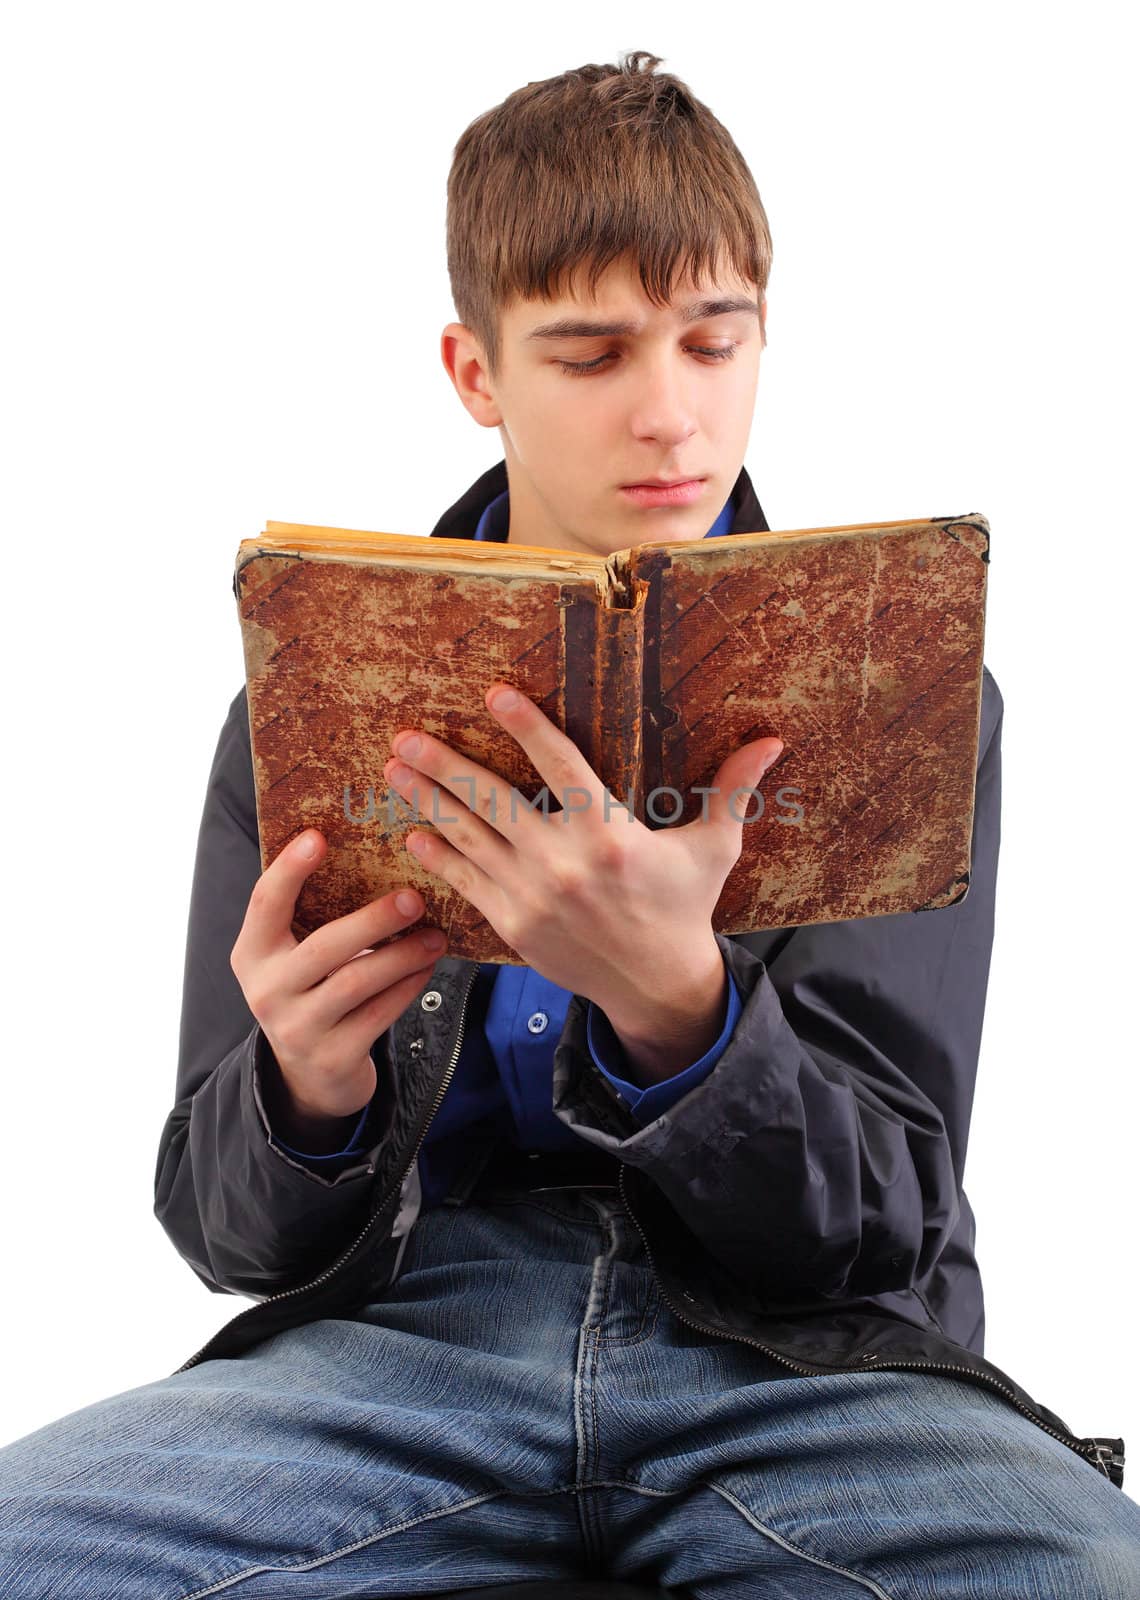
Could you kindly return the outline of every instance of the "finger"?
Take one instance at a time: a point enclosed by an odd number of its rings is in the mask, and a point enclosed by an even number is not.
[[[487,817],[475,814],[458,793],[459,781],[452,788],[434,781],[424,773],[401,762],[389,762],[384,769],[384,776],[413,809],[413,816],[433,825],[451,845],[479,866],[488,876],[501,880],[511,868],[515,845],[492,825],[491,818],[498,816],[499,806],[505,804],[509,818],[510,806],[499,797],[515,793],[488,774],[490,798]],[[466,799],[477,799],[475,774],[483,770],[475,767],[466,789]],[[451,764],[458,770],[460,757]],[[515,813],[520,809],[516,795]],[[400,776],[401,771],[407,771],[407,777]]]
[[[355,957],[395,935],[403,934],[422,916],[424,908],[422,897],[417,891],[404,887],[328,923],[310,933],[298,944],[290,960],[290,986],[297,994],[317,985]],[[414,909],[405,912],[397,902],[397,896],[411,895]]]
[[[500,884],[438,834],[421,830],[409,834],[405,842],[410,854],[429,872],[447,882],[497,929],[500,924],[508,894]]]
[[[364,1055],[369,1052],[376,1039],[390,1026],[427,986],[433,977],[434,966],[419,967],[392,984],[373,994],[346,1013],[333,1029],[330,1038],[337,1053],[345,1059]]]
[[[604,801],[608,791],[571,738],[553,724],[528,696],[499,680],[489,688],[485,696],[488,709],[522,748],[563,812],[581,812],[600,821],[605,818]],[[512,705],[506,707],[498,697],[508,690],[516,696]]]
[[[381,949],[357,955],[303,994],[298,1001],[300,1019],[304,1028],[315,1037],[325,1037],[356,1012],[384,994],[398,991],[405,996],[403,1003],[392,1015],[398,1015],[418,990],[405,988],[410,979],[418,977],[422,988],[436,961],[445,951],[446,941],[429,946],[428,938],[441,939],[440,929],[418,929]]]
[[[780,739],[769,737],[744,746],[725,761],[717,772],[707,820],[699,819],[694,825],[735,830],[739,843],[739,831],[746,821],[755,820],[760,813],[759,802],[752,791],[757,790],[763,776],[782,753],[784,746]]]
[[[325,839],[316,829],[306,829],[281,849],[254,885],[235,947],[245,959],[256,961],[295,947],[297,941],[291,930],[298,895],[305,880],[324,858]]]
[[[410,747],[411,730],[402,730],[393,739],[394,756],[383,768],[385,778],[423,819],[443,828],[449,837],[455,837],[455,824],[472,817],[485,828],[485,849],[490,851],[493,841],[500,841],[504,849],[510,846],[512,833],[522,820],[525,809],[517,792],[496,774],[465,757],[441,742],[417,730],[418,748]]]

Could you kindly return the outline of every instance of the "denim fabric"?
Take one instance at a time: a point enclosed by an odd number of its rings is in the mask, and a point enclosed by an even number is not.
[[[83,1408],[0,1450],[0,1594],[7,1600],[268,1600],[427,1595],[457,1587],[602,1574],[661,1585],[701,1600],[877,1595],[895,1600],[1131,1600],[1140,1590],[1140,1506],[994,1393],[947,1375],[882,1371],[801,1377],[752,1347],[705,1334],[676,1319],[661,1300],[637,1233],[613,1186],[525,1191],[484,1175],[455,1183],[444,1204],[417,1219],[398,1280],[350,1318],[317,1320],[272,1336],[236,1359],[217,1359]]]

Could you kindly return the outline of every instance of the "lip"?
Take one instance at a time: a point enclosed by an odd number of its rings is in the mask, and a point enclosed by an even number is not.
[[[703,492],[705,479],[678,479],[670,483],[649,481],[642,483],[621,486],[620,492],[636,504],[647,507],[662,506],[686,505],[698,499]]]

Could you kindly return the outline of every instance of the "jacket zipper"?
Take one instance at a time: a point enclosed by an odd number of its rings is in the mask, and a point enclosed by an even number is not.
[[[221,1335],[261,1310],[263,1306],[277,1303],[298,1295],[307,1294],[333,1277],[364,1243],[376,1222],[402,1187],[417,1159],[424,1140],[456,1069],[462,1045],[469,999],[480,969],[475,963],[463,996],[458,1030],[449,1065],[442,1080],[430,1113],[422,1128],[411,1160],[405,1168],[399,1183],[390,1188],[380,1205],[373,1210],[361,1232],[333,1263],[315,1278],[301,1285],[272,1294],[232,1319],[181,1367],[176,1370],[179,1374],[198,1364]]]
[[[881,1362],[876,1354],[870,1353],[860,1358],[867,1363],[876,1362],[875,1370],[929,1370],[960,1373],[975,1383],[980,1382],[1006,1396],[1017,1408],[1040,1428],[1079,1454],[1110,1480],[1116,1482],[1110,1471],[1110,1465],[1122,1470],[1125,1458],[1114,1448],[1119,1441],[1096,1438],[1084,1441],[1058,1433],[1021,1402],[1004,1384],[972,1368],[946,1363],[900,1361]],[[658,1286],[668,1307],[679,1320],[700,1331],[722,1338],[729,1338],[753,1345],[775,1360],[806,1376],[817,1376],[813,1369],[800,1364],[747,1335],[713,1327],[695,1320],[677,1308],[666,1292],[648,1244],[645,1232],[631,1204],[625,1185],[626,1164],[622,1162],[617,1185],[625,1206],[639,1233]]]
[[[344,1252],[325,1271],[307,1283],[269,1296],[232,1319],[176,1372],[188,1371],[202,1360],[213,1343],[245,1317],[254,1316],[263,1306],[309,1292],[332,1278],[363,1243],[409,1175],[455,1071],[461,1051],[470,996],[480,968],[475,963],[463,996],[458,1029],[451,1058],[429,1115],[420,1132],[411,1161],[406,1166],[398,1185],[393,1186],[370,1216],[363,1230]],[[1117,1440],[1093,1438],[1086,1442],[1056,1432],[996,1379],[957,1364],[922,1362],[878,1362],[878,1356],[869,1353],[863,1360],[878,1363],[875,1370],[929,1370],[959,1373],[974,1383],[981,1383],[1008,1398],[1020,1412],[1042,1429],[1081,1456],[1112,1482],[1120,1483],[1111,1470],[1114,1466],[1121,1478],[1125,1458],[1116,1448]],[[626,1163],[622,1162],[619,1171],[619,1193],[638,1232],[661,1293],[671,1312],[682,1322],[709,1335],[751,1344],[779,1363],[806,1376],[817,1376],[813,1369],[796,1362],[747,1335],[716,1328],[695,1320],[677,1307],[666,1292],[641,1224],[631,1203],[625,1184]]]

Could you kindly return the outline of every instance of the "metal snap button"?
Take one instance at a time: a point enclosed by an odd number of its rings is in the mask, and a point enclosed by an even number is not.
[[[409,1042],[408,1046],[409,1052],[417,1054],[424,1049],[424,1040],[418,1037]]]
[[[432,989],[426,992],[421,999],[421,1008],[427,1011],[436,1011],[442,1003],[442,996],[439,990]]]
[[[533,1034],[539,1034],[543,1032],[548,1025],[549,1019],[546,1013],[541,1011],[537,1011],[530,1016],[527,1023],[528,1030]]]

